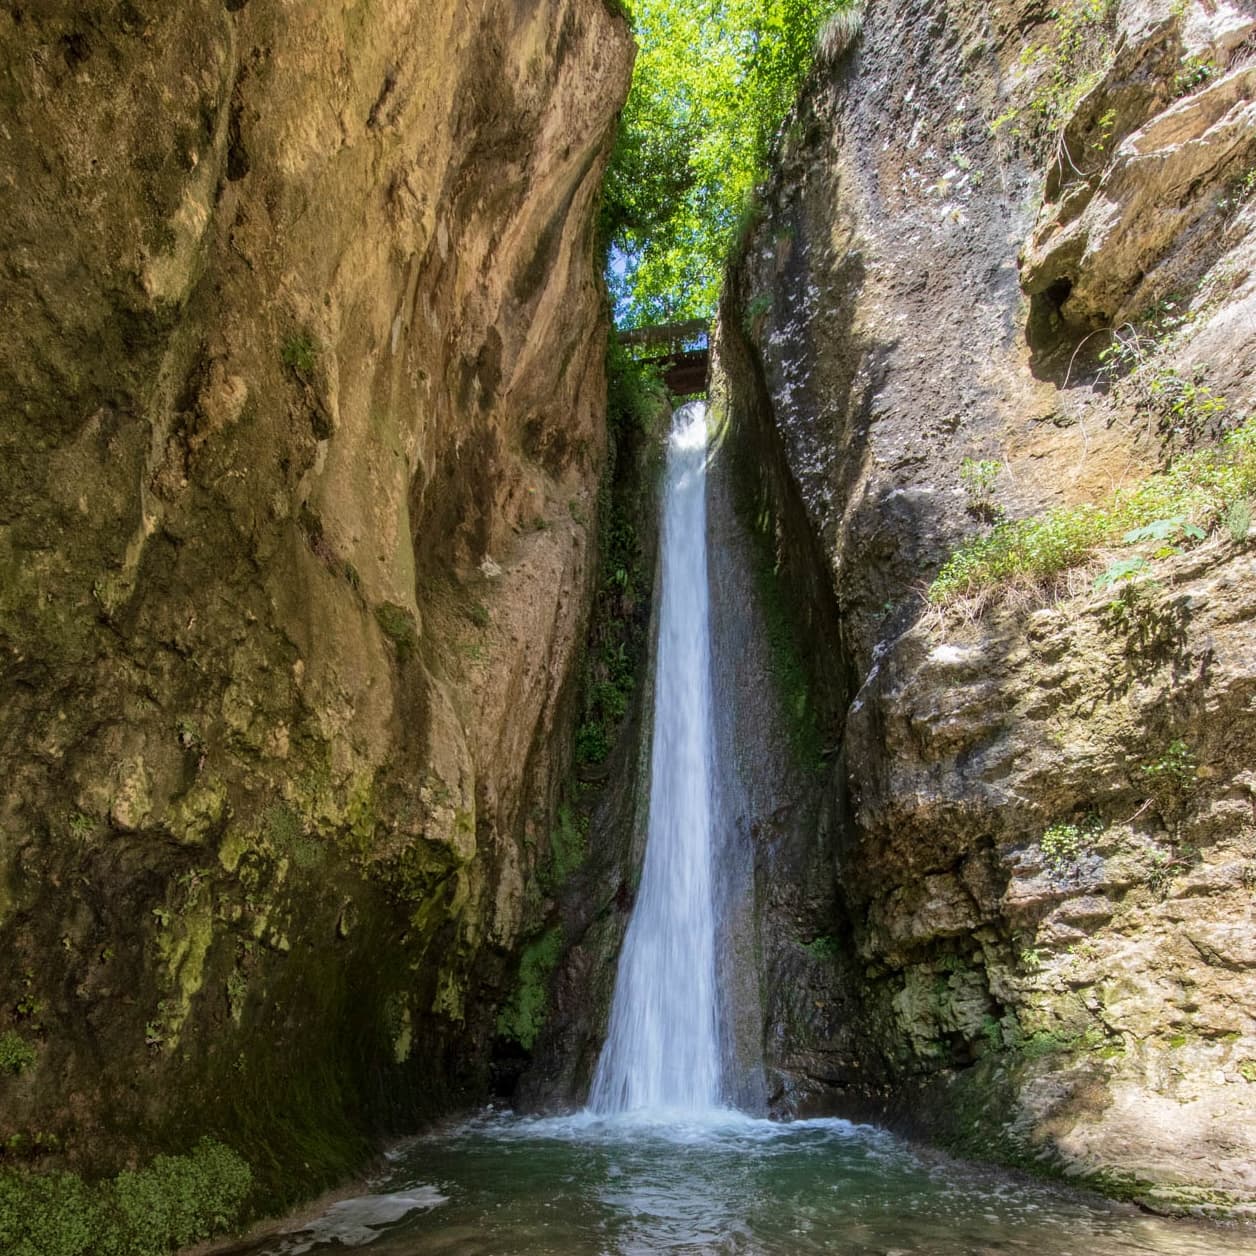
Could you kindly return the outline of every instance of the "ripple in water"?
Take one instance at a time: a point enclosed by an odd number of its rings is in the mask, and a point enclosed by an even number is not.
[[[360,1244],[368,1230],[373,1256],[644,1256],[648,1253],[790,1256],[832,1252],[845,1256],[1047,1256],[1250,1256],[1256,1249],[1256,1230],[1165,1221],[1107,1201],[973,1166],[920,1155],[887,1132],[835,1119],[773,1123],[726,1110],[674,1120],[639,1114],[603,1118],[589,1113],[546,1119],[489,1114],[449,1130],[412,1140],[394,1154],[394,1173],[373,1199],[397,1208],[407,1197],[415,1201],[406,1216],[369,1214],[354,1200],[337,1206],[340,1221],[354,1220],[353,1233],[324,1224],[253,1250],[280,1256],[331,1252]]]

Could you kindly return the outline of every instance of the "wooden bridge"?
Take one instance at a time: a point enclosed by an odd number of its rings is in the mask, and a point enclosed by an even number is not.
[[[621,344],[639,351],[633,355],[639,360],[659,367],[665,384],[672,394],[678,397],[706,394],[709,364],[708,323],[702,319],[682,323],[639,328],[618,333]]]

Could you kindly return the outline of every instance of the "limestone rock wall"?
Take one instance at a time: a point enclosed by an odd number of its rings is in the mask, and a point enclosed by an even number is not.
[[[1256,129],[1252,124],[1253,13],[1236,3],[976,4],[958,0],[871,0],[854,44],[820,66],[782,140],[777,165],[731,274],[719,327],[716,387],[734,439],[751,453],[812,669],[828,756],[811,850],[833,854],[799,883],[798,836],[763,826],[757,848],[762,884],[798,883],[791,903],[765,901],[765,964],[805,975],[798,997],[767,997],[764,1029],[777,1106],[877,1113],[974,1153],[1070,1173],[1167,1208],[1244,1207],[1255,1198],[1256,1021],[1253,1017],[1256,833],[1250,770],[1255,734],[1251,546],[1225,529],[1182,556],[1160,559],[1136,616],[1124,620],[1087,569],[1046,592],[941,615],[923,596],[944,560],[998,508],[1012,518],[1101,497],[1250,415],[1256,392]],[[1189,424],[1156,397],[1186,379],[1205,402]],[[1084,830],[1073,858],[1053,857],[1047,830],[1072,823]],[[1118,372],[1102,354],[1117,334],[1140,337]],[[965,479],[965,459],[993,465],[990,497]],[[825,934],[829,976],[803,957]]]
[[[30,1044],[35,1063],[0,1076],[0,1136],[16,1154],[108,1165],[205,1130],[251,1144],[270,1186],[343,1172],[372,1123],[403,1121],[478,1089],[535,869],[546,860],[556,781],[565,769],[567,689],[587,613],[596,494],[604,453],[604,313],[594,257],[593,212],[616,111],[627,91],[632,42],[618,7],[599,0],[371,0],[133,3],[6,5],[0,10],[0,304],[0,772],[0,1028]]]

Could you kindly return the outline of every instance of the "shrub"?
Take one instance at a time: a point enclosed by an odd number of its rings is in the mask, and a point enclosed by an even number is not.
[[[960,466],[960,480],[966,494],[972,503],[985,502],[991,497],[1001,467],[997,461],[965,458]]]
[[[578,762],[584,766],[593,766],[603,763],[610,754],[611,746],[610,736],[605,725],[599,722],[585,722],[578,727],[575,737],[575,751]]]
[[[1196,787],[1196,760],[1190,747],[1181,740],[1174,740],[1160,757],[1139,766],[1140,777],[1163,820],[1171,820],[1181,813],[1188,797]]]
[[[238,1219],[253,1182],[248,1164],[227,1146],[206,1137],[188,1155],[155,1157],[143,1170],[122,1172],[114,1179],[88,1185],[76,1174],[61,1172],[37,1174],[10,1172],[0,1173],[0,1248],[9,1256],[161,1256],[175,1248],[205,1239],[230,1227]]]
[[[1027,48],[1022,57],[1022,64],[1039,69],[1039,78],[1028,101],[1030,128],[1036,138],[1046,138],[1057,134],[1071,118],[1080,102],[1104,74],[1112,54],[1116,0],[1073,0],[1052,12],[1055,22],[1055,41],[1053,45]]]

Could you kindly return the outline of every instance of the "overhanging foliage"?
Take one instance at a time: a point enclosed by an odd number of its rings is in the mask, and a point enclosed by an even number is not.
[[[829,20],[857,8],[857,0],[632,0],[631,13],[640,50],[607,181],[602,230],[611,252],[608,276],[620,325],[631,326],[712,316],[724,259],[777,134],[812,63],[818,39]]]

